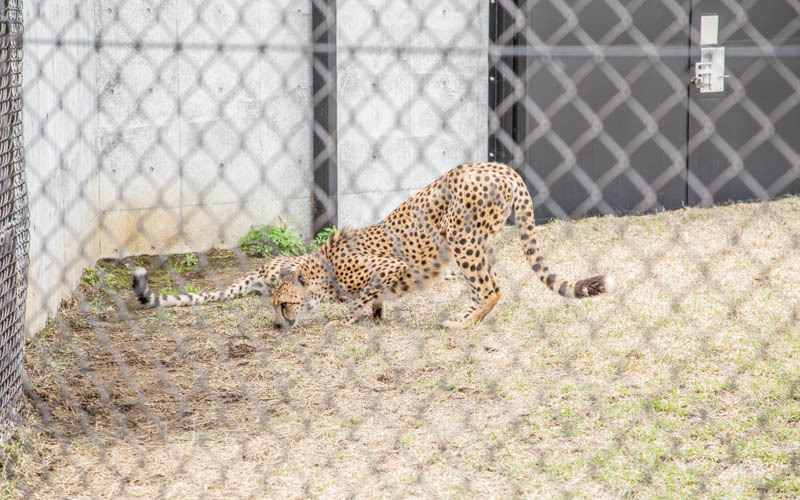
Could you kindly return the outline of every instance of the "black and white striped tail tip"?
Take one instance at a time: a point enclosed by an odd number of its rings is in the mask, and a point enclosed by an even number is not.
[[[576,298],[590,297],[610,292],[614,290],[615,286],[615,281],[612,276],[606,276],[601,275],[578,281],[575,285],[574,293]]]
[[[147,284],[147,270],[141,267],[138,267],[134,269],[132,285],[134,292],[137,296],[138,300],[143,304],[147,304],[149,301],[147,294],[148,289]]]

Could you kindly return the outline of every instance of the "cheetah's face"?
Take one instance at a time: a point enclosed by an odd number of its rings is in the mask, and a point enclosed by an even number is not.
[[[307,287],[304,278],[299,272],[289,275],[284,275],[277,284],[272,295],[271,302],[274,308],[277,326],[283,328],[290,328],[294,326],[300,318],[313,310],[319,301],[311,288]]]

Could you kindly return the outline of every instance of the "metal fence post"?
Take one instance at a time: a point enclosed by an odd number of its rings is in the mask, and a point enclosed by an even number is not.
[[[9,0],[4,4],[0,23],[1,27],[0,85],[0,439],[5,438],[7,427],[18,418],[22,407],[22,394],[25,308],[29,237],[28,222],[27,192],[24,177],[24,165],[22,123],[22,48],[21,37],[23,28],[21,0]]]
[[[312,216],[312,230],[314,234],[327,226],[337,225],[337,134],[336,91],[337,87],[336,58],[336,0],[312,0],[312,76],[313,95],[312,99],[313,113],[313,164],[314,178]]]

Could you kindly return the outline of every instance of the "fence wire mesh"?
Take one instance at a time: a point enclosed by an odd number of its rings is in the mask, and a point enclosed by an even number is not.
[[[800,153],[800,4],[795,0],[602,1],[572,0],[93,0],[3,2],[2,145],[0,351],[0,422],[22,419],[2,446],[4,495],[30,497],[526,496],[796,496],[800,485],[800,327]],[[569,279],[607,273],[617,289],[588,300],[565,299],[543,287],[527,259],[525,211],[510,214],[509,224],[488,244],[480,213],[448,182],[431,191],[430,203],[407,211],[409,227],[384,229],[383,251],[358,239],[348,248],[371,258],[365,279],[374,286],[389,257],[406,261],[411,278],[438,273],[416,254],[430,246],[432,259],[452,255],[449,277],[376,308],[387,316],[342,324],[359,295],[348,289],[288,329],[273,327],[284,310],[269,303],[271,291],[185,307],[166,307],[179,296],[226,289],[263,265],[273,275],[307,265],[334,229],[375,225],[407,199],[460,163],[505,162],[522,176],[533,200],[537,243],[553,269]],[[503,297],[474,327],[442,328],[477,300],[485,278]],[[143,267],[161,308],[141,304],[130,285]],[[468,242],[454,237],[456,227],[476,230],[481,261]],[[439,204],[453,209],[449,227],[434,215]],[[342,266],[341,283],[357,279],[358,270]],[[24,123],[25,169],[21,166],[21,119]]]
[[[10,2],[4,6],[1,37],[3,54],[0,64],[0,129],[2,133],[0,137],[0,280],[2,287],[0,294],[0,385],[0,436],[5,436],[7,427],[18,418],[22,405],[24,314],[26,287],[28,233],[27,195],[23,178],[21,68],[22,53],[20,39],[22,28],[21,12],[17,2]]]

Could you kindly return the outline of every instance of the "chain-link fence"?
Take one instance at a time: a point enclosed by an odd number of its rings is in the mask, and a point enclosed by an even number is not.
[[[27,193],[24,182],[23,161],[21,71],[22,52],[21,47],[22,20],[19,5],[15,2],[9,2],[3,7],[1,40],[3,53],[0,69],[0,125],[2,132],[0,139],[0,280],[3,284],[0,299],[0,324],[2,328],[0,335],[0,433],[5,436],[7,426],[18,418],[22,405],[24,311],[26,288],[28,233]]]
[[[3,328],[0,364],[3,421],[17,413],[16,394],[25,389],[23,422],[3,447],[3,494],[23,496],[248,497],[309,496],[714,496],[797,495],[798,474],[800,243],[800,6],[795,0],[703,1],[459,0],[93,0],[24,2],[24,48],[3,42],[3,88],[15,89],[22,52],[25,173],[30,199],[30,262],[26,256],[28,220],[19,159],[19,106],[4,95],[3,190]],[[377,247],[350,244],[369,257],[366,276],[377,281],[387,257],[405,259],[410,282],[453,270],[420,292],[375,301],[375,316],[342,326],[359,293],[344,292],[287,330],[273,327],[287,304],[274,308],[267,292],[183,307],[165,306],[208,290],[261,291],[246,275],[264,265],[268,276],[334,260],[324,242],[336,227],[368,228],[457,164],[487,161],[505,162],[524,178],[535,208],[536,237],[530,238],[526,212],[499,205],[477,209],[479,193],[503,191],[480,177],[473,198],[458,198],[459,182],[440,183],[404,224],[389,227]],[[587,300],[566,299],[546,289],[563,290],[531,256],[537,250],[567,279],[608,273],[617,280],[616,290]],[[490,303],[487,316],[473,327],[441,328],[472,305]],[[4,40],[17,40],[19,7],[6,1]],[[487,215],[510,222],[489,245],[479,219]],[[26,315],[25,376],[18,378],[22,346],[16,324]],[[457,228],[478,230],[476,253]],[[358,268],[341,267],[342,283],[357,280]],[[453,208],[443,220],[436,215],[439,206]]]

